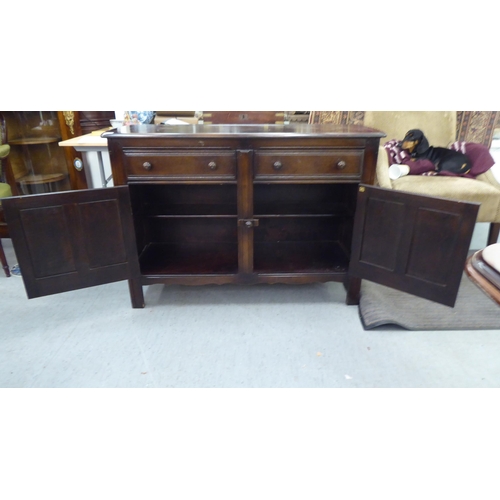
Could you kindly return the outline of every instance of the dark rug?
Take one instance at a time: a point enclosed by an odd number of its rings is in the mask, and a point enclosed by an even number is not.
[[[454,308],[449,307],[377,284],[363,280],[361,291],[361,298],[359,308],[361,319],[366,330],[386,325],[397,325],[409,330],[483,330],[500,329],[500,307],[474,284],[464,273],[462,278],[456,303]]]

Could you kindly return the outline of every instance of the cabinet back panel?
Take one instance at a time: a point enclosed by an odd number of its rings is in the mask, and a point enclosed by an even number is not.
[[[237,218],[226,218],[194,217],[192,218],[152,218],[147,220],[146,225],[146,232],[148,241],[160,243],[171,243],[176,242],[194,244],[202,246],[207,242],[237,242]]]
[[[325,184],[255,184],[254,189],[254,214],[336,214],[340,213],[353,215],[355,210],[357,191],[357,185],[343,184],[345,185]]]
[[[259,225],[255,229],[254,238],[256,242],[263,241],[275,242],[282,241],[335,241],[342,237],[343,231],[342,232],[343,220],[333,217],[277,217],[275,218],[259,218]]]
[[[132,201],[138,213],[151,215],[237,215],[237,193],[235,185],[159,185],[130,185]]]

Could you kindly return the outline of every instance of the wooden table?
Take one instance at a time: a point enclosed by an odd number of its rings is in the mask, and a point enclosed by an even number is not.
[[[109,157],[107,145],[107,139],[101,137],[102,133],[109,129],[104,129],[81,136],[59,142],[59,146],[66,147],[72,147],[77,151],[83,153],[82,163],[81,167],[76,164],[75,168],[83,168],[84,167],[88,186],[92,188],[101,187],[108,187],[113,185],[112,177],[109,165]],[[96,157],[97,163],[93,162]]]

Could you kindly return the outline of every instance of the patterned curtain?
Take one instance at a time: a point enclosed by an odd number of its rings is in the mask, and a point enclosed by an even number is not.
[[[364,111],[312,111],[310,114],[309,123],[322,123],[347,124],[351,124],[362,125],[364,121]]]
[[[473,142],[483,144],[489,148],[491,145],[495,128],[500,127],[500,112],[496,111],[487,112],[483,111],[457,111],[457,140],[468,142]]]
[[[500,112],[496,111],[457,111],[457,127],[456,140],[479,143],[490,148],[492,141],[495,128],[500,128]],[[362,125],[364,121],[365,111],[311,111],[309,121],[311,123],[357,124]]]

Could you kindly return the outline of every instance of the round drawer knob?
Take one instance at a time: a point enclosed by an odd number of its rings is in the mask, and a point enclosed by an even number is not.
[[[346,162],[343,160],[339,160],[341,161],[338,161],[336,166],[337,166],[338,169],[344,169],[346,166]]]
[[[215,170],[217,169],[217,165],[216,162],[212,161],[210,162],[209,162],[208,166],[211,170]]]
[[[280,170],[282,167],[283,166],[281,161],[277,161],[273,163],[273,168],[276,170]]]
[[[253,225],[251,221],[246,221],[245,224],[248,228],[252,227],[252,225]]]
[[[149,162],[144,162],[143,164],[143,168],[148,171],[152,169],[152,164]]]

